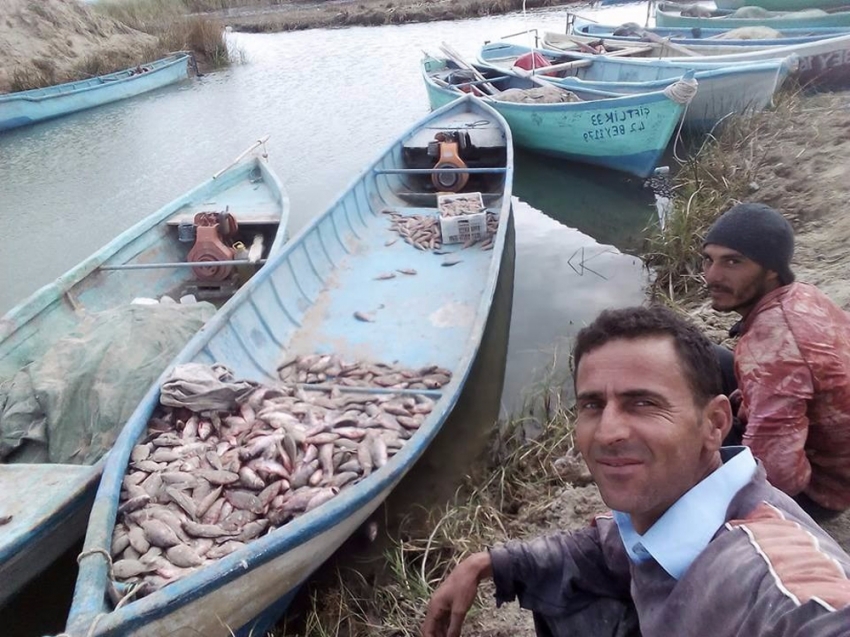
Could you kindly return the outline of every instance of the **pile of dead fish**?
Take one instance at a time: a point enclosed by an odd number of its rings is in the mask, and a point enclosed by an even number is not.
[[[332,499],[340,490],[359,481],[388,462],[432,411],[436,402],[425,395],[369,392],[367,388],[412,389],[437,389],[450,381],[451,371],[432,366],[416,370],[359,362],[347,363],[335,355],[308,355],[287,360],[279,369],[284,386],[260,386],[249,392],[234,412],[195,412],[183,407],[161,407],[149,423],[146,435],[134,446],[124,481],[112,543],[113,579],[126,585],[135,585],[135,595],[143,596],[243,547],[247,543]]]
[[[423,251],[432,250],[439,254],[446,254],[441,250],[443,243],[440,225],[436,215],[404,215],[392,209],[386,209],[381,212],[390,216],[391,222],[390,229],[399,234],[404,241],[416,248]],[[470,240],[463,244],[463,250],[479,242],[481,249],[492,249],[493,244],[492,239],[498,229],[498,216],[491,212],[487,212],[486,217],[487,236]],[[390,240],[384,245],[392,245],[396,240]]]
[[[473,195],[455,195],[450,198],[446,198],[441,201],[439,205],[439,211],[441,216],[448,217],[463,216],[461,215],[480,213],[483,209],[480,195],[476,193]]]
[[[391,217],[391,229],[399,234],[405,242],[421,250],[432,250],[439,249],[442,245],[442,238],[438,218],[434,215],[403,215],[393,210],[388,209],[383,212]]]

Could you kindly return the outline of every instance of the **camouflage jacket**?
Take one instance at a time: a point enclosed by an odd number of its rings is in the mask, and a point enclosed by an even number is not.
[[[769,482],[790,495],[804,493],[815,502],[828,509],[839,510],[850,508],[850,316],[812,285],[795,283],[778,288],[764,296],[746,318],[741,327],[741,337],[735,349],[735,373],[743,397],[739,416],[746,425],[743,441],[765,465]]]

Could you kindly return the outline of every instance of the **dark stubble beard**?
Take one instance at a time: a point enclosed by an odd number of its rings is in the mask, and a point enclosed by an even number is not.
[[[756,278],[746,291],[749,291],[745,299],[733,307],[722,311],[731,312],[735,312],[745,318],[762,297],[772,290],[768,283],[766,271]]]

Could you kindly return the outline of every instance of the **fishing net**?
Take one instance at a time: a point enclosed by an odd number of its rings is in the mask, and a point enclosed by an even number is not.
[[[577,102],[582,101],[578,96],[569,91],[552,86],[547,85],[528,89],[518,89],[514,88],[508,89],[494,96],[494,99],[505,102],[524,103],[558,103]]]
[[[0,462],[92,464],[110,449],[121,428],[152,384],[191,338],[216,311],[213,305],[204,302],[189,304],[127,305],[87,316],[75,330],[52,345],[41,358],[21,369],[11,377],[0,382]]]

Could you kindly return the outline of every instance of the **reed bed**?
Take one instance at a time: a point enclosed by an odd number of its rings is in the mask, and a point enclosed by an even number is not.
[[[219,19],[194,12],[198,10],[207,11],[229,6],[236,6],[238,0],[141,0],[102,0],[93,6],[100,12],[132,28],[157,37],[157,43],[143,51],[147,61],[181,49],[191,51],[206,68],[218,68],[226,66],[241,59],[240,52],[230,50],[227,45],[223,23]]]

